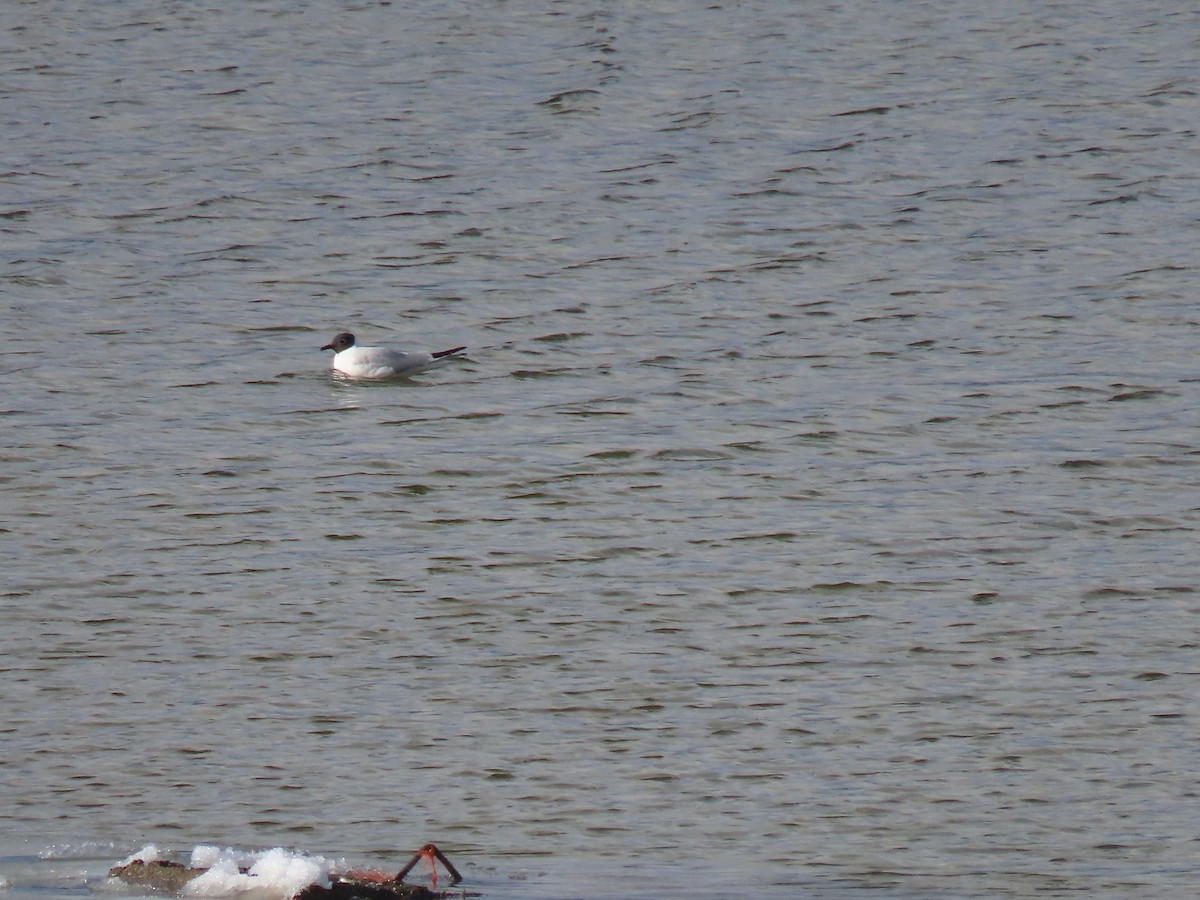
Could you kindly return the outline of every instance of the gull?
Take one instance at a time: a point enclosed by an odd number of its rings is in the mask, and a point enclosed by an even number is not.
[[[319,349],[335,351],[332,367],[335,371],[353,378],[382,378],[411,375],[428,368],[466,349],[462,346],[436,352],[407,352],[395,349],[358,346],[354,335],[347,332],[337,334],[330,343]]]

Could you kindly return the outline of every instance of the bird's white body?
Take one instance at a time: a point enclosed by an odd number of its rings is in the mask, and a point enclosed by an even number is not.
[[[364,347],[356,345],[354,335],[342,332],[323,348],[335,350],[332,367],[335,371],[349,377],[371,379],[411,375],[430,367],[465,349],[460,347],[438,352],[411,352],[379,347]]]
[[[363,378],[382,378],[415,373],[431,365],[436,361],[432,354],[425,352],[408,352],[379,347],[361,347],[355,346],[337,353],[333,359],[333,369],[350,377]]]

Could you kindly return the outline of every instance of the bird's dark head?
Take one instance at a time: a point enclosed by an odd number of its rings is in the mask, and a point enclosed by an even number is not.
[[[356,343],[355,335],[347,332],[337,334],[330,343],[320,348],[322,350],[332,350],[336,353],[339,353],[354,346]]]

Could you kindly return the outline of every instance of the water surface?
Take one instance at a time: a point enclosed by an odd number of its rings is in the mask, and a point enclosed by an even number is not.
[[[145,843],[292,849],[397,867],[414,847],[434,839],[488,897],[826,897],[1177,896],[1195,881],[1198,470],[1196,80],[1200,17],[1173,4],[947,4],[625,3],[85,4],[66,0],[0,9],[2,309],[9,347],[1,363],[0,520],[8,562],[3,580],[0,875],[14,899],[103,892],[106,867]],[[317,348],[346,328],[366,341],[429,350],[469,343],[470,357],[398,384],[337,382]]]

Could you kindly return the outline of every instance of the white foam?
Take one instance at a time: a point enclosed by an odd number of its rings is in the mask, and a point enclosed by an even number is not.
[[[141,861],[145,863],[152,863],[158,860],[160,856],[160,852],[158,848],[155,844],[148,844],[115,865],[119,867],[128,865],[136,861]]]
[[[256,856],[251,853],[227,848],[223,850],[215,846],[207,845],[198,845],[193,850],[190,857],[189,867],[193,868],[208,869],[223,860],[231,860],[240,868],[249,868],[256,860]]]
[[[268,884],[283,890],[289,897],[305,887],[318,882],[328,883],[328,866],[313,858],[287,852],[281,849],[276,849],[268,852],[251,868],[250,875],[261,879]]]
[[[60,844],[47,847],[38,852],[38,857],[43,860],[60,859],[67,859],[75,857],[100,855],[107,856],[116,849],[117,845],[110,842],[86,841],[72,844]]]
[[[204,873],[187,883],[183,891],[184,895],[192,897],[224,897],[251,890],[279,897],[290,897],[309,885],[316,883],[328,884],[328,865],[323,859],[308,857],[278,848],[255,854],[242,853],[231,850],[221,851],[213,847],[196,847],[192,855],[192,867],[208,869]],[[239,869],[249,867],[245,873]]]

